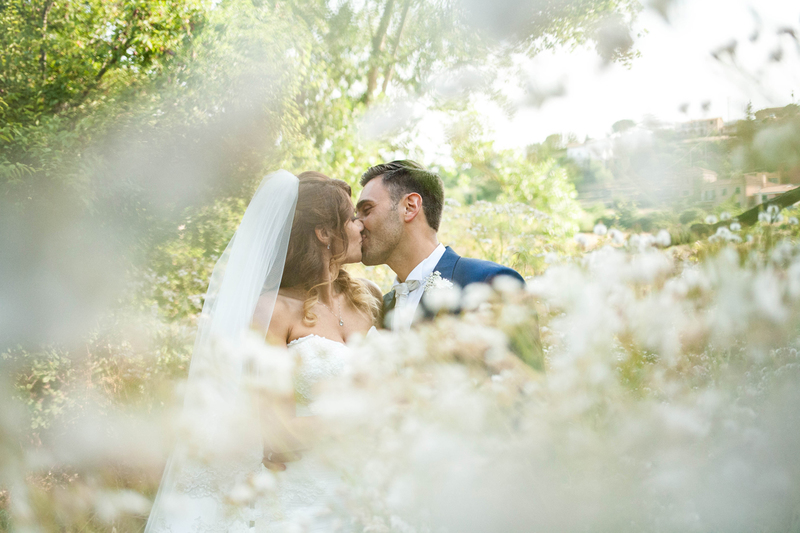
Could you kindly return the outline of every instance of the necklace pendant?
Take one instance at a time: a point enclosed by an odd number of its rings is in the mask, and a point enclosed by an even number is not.
[[[340,317],[339,322],[339,326],[344,326],[343,320]]]

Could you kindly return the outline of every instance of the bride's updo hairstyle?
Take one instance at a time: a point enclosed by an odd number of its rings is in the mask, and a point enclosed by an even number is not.
[[[281,288],[300,288],[306,292],[303,322],[310,327],[316,323],[317,317],[311,310],[319,300],[320,288],[326,284],[326,271],[330,270],[335,289],[344,294],[356,308],[374,320],[379,311],[379,304],[364,282],[352,277],[340,267],[345,259],[349,243],[345,224],[354,217],[350,186],[343,181],[331,178],[319,172],[307,171],[298,175],[299,183],[298,198],[291,231]],[[328,247],[317,238],[316,228],[326,229],[330,237],[331,264],[325,260],[323,251]]]

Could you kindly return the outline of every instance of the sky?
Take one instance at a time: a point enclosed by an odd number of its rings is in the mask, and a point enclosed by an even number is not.
[[[727,121],[742,118],[748,101],[757,109],[800,102],[800,45],[787,34],[778,35],[780,28],[793,27],[800,39],[800,1],[760,0],[756,3],[740,0],[677,0],[671,4],[667,22],[655,9],[645,8],[636,21],[632,31],[638,56],[629,67],[619,64],[604,65],[592,46],[573,49],[560,49],[543,53],[520,64],[531,86],[547,91],[559,86],[565,87],[564,95],[547,99],[540,106],[532,105],[530,95],[519,83],[498,82],[516,105],[513,116],[488,100],[479,100],[477,105],[499,148],[516,148],[542,141],[552,133],[575,133],[581,141],[587,136],[597,139],[609,133],[614,122],[625,118],[640,122],[649,115],[666,122],[680,122],[707,117],[721,117]],[[715,60],[711,53],[733,42],[737,41],[734,63],[723,53],[723,61]],[[434,144],[441,117],[425,118]],[[780,48],[783,53],[781,62],[770,61],[770,56]],[[758,39],[750,40],[757,30]]]

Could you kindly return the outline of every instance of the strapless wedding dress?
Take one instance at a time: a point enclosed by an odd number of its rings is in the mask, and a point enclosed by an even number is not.
[[[286,464],[286,470],[276,474],[278,484],[275,498],[267,498],[257,502],[253,529],[254,533],[274,533],[288,531],[326,532],[338,529],[333,511],[339,504],[339,492],[343,486],[341,478],[334,466],[326,463],[321,456],[312,449],[304,454],[300,460]],[[296,413],[298,417],[315,415],[313,390],[318,382],[342,374],[350,350],[346,345],[317,335],[309,335],[290,342],[287,349],[298,356],[300,363],[295,380]]]
[[[318,450],[309,450],[297,461],[287,463],[285,472],[271,473],[262,465],[262,449],[259,435],[251,435],[245,447],[248,452],[230,461],[211,465],[184,458],[178,471],[176,498],[172,507],[167,505],[163,514],[149,525],[151,533],[266,533],[343,531],[331,511],[336,507],[343,484],[335,466],[327,464]],[[313,390],[319,381],[342,374],[350,350],[346,345],[317,335],[310,335],[291,342],[287,347],[290,352],[297,355],[300,363],[295,376],[296,416],[312,416],[314,412]],[[278,480],[274,489],[259,495],[249,504],[231,507],[226,504],[237,486],[247,479],[254,479],[260,475]]]

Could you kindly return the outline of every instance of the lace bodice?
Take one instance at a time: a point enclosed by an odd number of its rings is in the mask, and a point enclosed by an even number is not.
[[[321,380],[337,376],[343,371],[346,359],[349,353],[349,348],[341,343],[327,338],[312,334],[292,341],[286,346],[290,351],[297,354],[300,359],[300,365],[295,376],[295,384],[297,407],[297,416],[307,416],[313,413],[313,388]]]
[[[178,512],[171,511],[162,517],[151,520],[149,533],[276,533],[290,529],[291,524],[307,521],[312,518],[328,516],[327,507],[341,483],[340,477],[310,450],[299,461],[288,463],[286,471],[274,474],[278,486],[276,492],[260,496],[250,505],[233,508],[225,503],[238,486],[247,485],[251,479],[265,471],[261,463],[262,449],[260,441],[244,447],[251,451],[223,462],[218,460],[199,461],[180,450],[176,451],[171,459],[178,473],[176,477],[176,491],[169,496],[178,504]],[[288,343],[287,349],[299,357],[300,363],[295,376],[295,389],[297,416],[313,415],[313,392],[316,384],[322,380],[337,376],[343,371],[349,349],[346,345],[317,335],[309,335]],[[313,525],[307,531],[329,531],[332,527],[325,518],[314,518]]]

